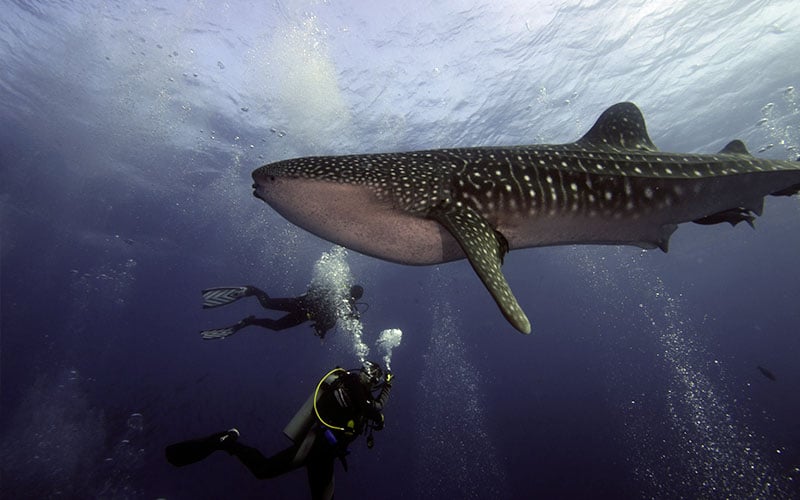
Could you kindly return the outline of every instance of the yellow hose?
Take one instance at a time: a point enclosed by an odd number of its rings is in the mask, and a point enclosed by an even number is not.
[[[313,406],[316,416],[321,423],[327,427],[336,430],[345,431],[345,428],[332,425],[324,421],[319,412],[317,408],[317,404],[318,394],[321,387],[325,380],[330,376],[336,372],[340,371],[347,373],[344,369],[337,367],[332,370],[325,375],[320,381],[317,385],[314,395],[314,399]]]

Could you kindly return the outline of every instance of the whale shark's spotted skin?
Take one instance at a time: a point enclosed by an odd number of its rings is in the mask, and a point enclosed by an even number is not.
[[[531,325],[510,290],[500,268],[504,254],[511,249],[548,245],[585,243],[628,244],[667,250],[669,238],[679,223],[692,221],[703,224],[750,222],[761,213],[764,196],[796,194],[800,189],[800,163],[758,159],[750,155],[741,141],[733,141],[715,155],[659,152],[648,136],[642,114],[633,103],[619,103],[607,109],[583,138],[571,144],[447,149],[396,153],[298,158],[266,165],[253,172],[255,195],[275,207],[284,217],[324,238],[369,255],[406,264],[433,264],[463,258],[469,260],[511,324],[528,334]]]

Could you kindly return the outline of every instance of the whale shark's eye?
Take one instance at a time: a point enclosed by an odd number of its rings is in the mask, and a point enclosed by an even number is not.
[[[270,176],[270,181],[274,182],[276,180],[275,176]]]

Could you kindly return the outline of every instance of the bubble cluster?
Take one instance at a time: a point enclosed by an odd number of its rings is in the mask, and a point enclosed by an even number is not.
[[[623,321],[628,325],[637,325],[640,319],[644,330],[636,334],[647,334],[654,342],[655,354],[660,363],[652,369],[664,373],[664,381],[650,389],[649,402],[664,408],[665,430],[658,415],[644,413],[642,406],[636,399],[646,395],[632,395],[625,411],[625,424],[635,475],[655,497],[748,498],[784,497],[787,492],[780,476],[763,452],[765,446],[749,428],[733,414],[734,401],[727,393],[726,387],[711,377],[712,368],[719,372],[719,366],[707,353],[690,318],[686,316],[680,296],[675,297],[667,290],[662,279],[641,263],[639,255],[626,260],[621,251],[616,251],[617,257],[624,262],[620,273],[611,271],[605,259],[592,259],[587,249],[575,249],[572,255],[580,271],[596,294],[599,309],[611,314],[613,323]],[[622,375],[615,385],[619,390],[623,390]],[[630,310],[633,306],[639,310],[632,316]],[[629,366],[620,366],[621,370],[629,370]]]
[[[120,432],[110,426],[105,411],[94,406],[88,397],[86,387],[88,379],[77,369],[67,368],[52,374],[43,374],[37,377],[18,406],[10,409],[10,418],[2,433],[0,441],[0,474],[5,492],[24,492],[26,498],[142,498],[142,492],[135,489],[133,478],[144,464],[143,432],[144,422],[142,414],[134,413],[129,416],[124,430]]]
[[[363,331],[363,325],[358,317],[353,315],[349,301],[349,291],[354,282],[347,260],[347,251],[343,247],[335,246],[328,252],[324,252],[315,264],[311,282],[309,286],[310,294],[317,295],[312,299],[322,303],[336,311],[338,329],[346,336],[352,347],[352,351],[362,363],[369,354],[369,347],[362,341]]]
[[[481,373],[468,359],[462,328],[458,321],[459,312],[448,299],[454,283],[437,268],[430,278],[430,284],[424,288],[430,291],[432,322],[429,345],[425,354],[425,364],[419,384],[422,396],[418,409],[417,464],[419,468],[415,474],[417,492],[413,497],[424,498],[461,498],[465,499],[508,498],[506,474],[499,464],[496,450],[487,431],[486,410],[484,406],[485,396],[480,389]]]
[[[396,329],[386,329],[381,332],[377,341],[377,345],[384,353],[383,359],[385,368],[390,371],[391,367],[391,358],[393,349],[401,344],[402,336],[402,330],[394,328]]]
[[[795,87],[789,86],[782,91],[782,100],[766,103],[761,109],[762,118],[755,124],[766,132],[766,142],[757,151],[764,152],[771,150],[777,146],[783,148],[789,159],[793,160],[797,158],[800,153],[800,132],[796,125],[796,118],[800,111],[800,101]]]

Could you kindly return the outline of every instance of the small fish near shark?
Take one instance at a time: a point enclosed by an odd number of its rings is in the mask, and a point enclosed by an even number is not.
[[[402,264],[429,265],[467,258],[509,322],[522,333],[531,333],[530,323],[513,294],[501,270],[504,256],[509,250],[550,245],[587,244],[633,245],[667,251],[670,236],[681,222],[707,224],[751,222],[762,212],[765,195],[786,196],[800,193],[800,163],[753,158],[741,141],[735,139],[717,154],[692,154],[660,152],[649,138],[641,110],[627,101],[609,107],[581,139],[569,144],[441,149],[407,152],[295,158],[268,164],[253,171],[254,194],[291,222],[324,239],[370,256]]]
[[[778,380],[774,373],[770,370],[759,365],[759,366],[756,367],[761,373],[763,375],[770,380],[774,382]]]

